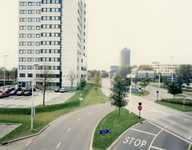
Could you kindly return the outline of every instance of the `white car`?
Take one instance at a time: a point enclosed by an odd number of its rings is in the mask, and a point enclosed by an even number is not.
[[[62,93],[66,92],[67,90],[64,88],[60,88],[59,92]]]

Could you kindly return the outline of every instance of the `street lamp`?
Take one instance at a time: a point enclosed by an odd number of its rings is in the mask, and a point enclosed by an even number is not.
[[[129,103],[130,106],[129,113],[131,113],[131,94],[132,82],[132,69],[131,72],[131,78],[130,91],[130,105]]]
[[[31,131],[33,131],[33,120],[34,112],[33,103],[33,99],[34,91],[33,93],[34,88],[33,90],[34,81],[35,67],[39,65],[37,64],[33,64],[33,72],[32,85],[32,101],[31,114]]]
[[[5,77],[6,65],[6,57],[9,55],[1,55],[4,56],[4,89],[5,87]]]

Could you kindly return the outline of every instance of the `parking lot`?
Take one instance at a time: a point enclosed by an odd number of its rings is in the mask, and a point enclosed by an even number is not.
[[[0,98],[0,107],[3,108],[24,108],[31,107],[32,105],[32,96],[17,96],[13,95],[15,96],[11,96],[4,98]],[[66,93],[50,92],[46,92],[45,99],[45,105],[57,104],[62,103],[64,102],[75,94],[76,93]],[[33,102],[34,106],[41,105],[42,105],[43,101],[43,94],[40,92],[34,92],[34,98]]]

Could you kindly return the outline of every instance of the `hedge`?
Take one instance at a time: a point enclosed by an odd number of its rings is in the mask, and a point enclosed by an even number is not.
[[[174,99],[170,98],[172,99],[161,99],[162,102],[172,103],[177,104],[183,105],[183,104],[182,100],[184,99]],[[190,99],[186,99],[185,105],[192,106],[192,100]]]

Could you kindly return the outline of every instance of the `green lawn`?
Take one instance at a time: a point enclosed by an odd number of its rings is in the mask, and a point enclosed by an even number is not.
[[[141,96],[145,96],[150,94],[150,92],[145,90],[142,90],[142,88],[139,95],[139,92],[132,92],[132,95]],[[130,93],[129,91],[128,93]]]
[[[127,109],[124,109],[124,114],[123,112],[123,108],[121,108],[121,115],[119,119],[118,115],[119,111],[118,109],[110,113],[104,117],[98,125],[95,131],[93,143],[93,149],[96,150],[106,150],[121,134],[126,130],[135,124],[139,123],[139,122],[144,120],[143,118],[139,119],[139,117],[131,112],[131,115]],[[105,129],[111,129],[111,133],[109,135],[105,134],[101,136],[103,137],[101,139],[100,130],[104,130]]]
[[[183,105],[181,104],[177,104],[173,103],[163,102],[160,100],[158,102],[156,101],[154,102],[168,107],[169,107],[177,110],[185,112],[189,112],[192,111],[192,106],[184,105],[184,111],[183,109]],[[188,102],[192,102],[192,100],[188,99],[185,100]],[[182,101],[182,99],[177,99],[178,101]]]
[[[0,114],[0,123],[22,123],[22,125],[13,131],[11,133],[0,139],[0,143],[21,137],[37,133],[49,123],[57,118],[62,115],[67,113],[80,107],[79,102],[77,106],[73,106],[66,108],[48,112],[37,113],[35,117],[34,118],[34,130],[35,131],[31,132],[31,115],[10,115]],[[91,85],[87,85],[83,90],[74,91],[77,93],[75,95],[68,99],[65,103],[76,102],[74,101],[79,101],[80,92],[82,95],[84,99],[82,103],[81,107],[98,103],[106,102],[110,101],[109,100],[101,91],[95,92],[93,87]],[[40,107],[42,106],[38,106],[36,107]]]

